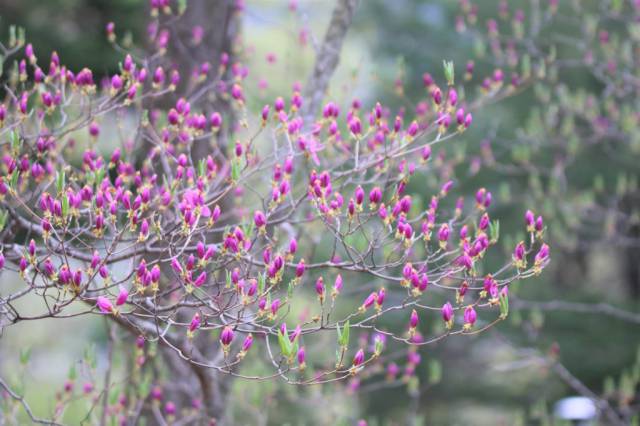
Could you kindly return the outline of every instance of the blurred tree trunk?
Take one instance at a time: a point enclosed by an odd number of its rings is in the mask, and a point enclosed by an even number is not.
[[[223,125],[216,138],[195,141],[190,151],[194,165],[213,152],[213,144],[215,140],[224,154],[235,121],[233,109],[228,100],[220,96],[216,89],[222,53],[228,54],[230,66],[235,60],[234,42],[240,34],[240,21],[234,0],[189,0],[184,15],[174,21],[172,16],[165,19],[170,33],[170,39],[166,55],[169,65],[180,72],[181,80],[176,92],[190,101],[192,112],[201,111],[209,117],[212,112],[219,112],[223,118]],[[184,361],[174,349],[162,344],[157,356],[162,357],[163,376],[167,378],[163,383],[164,399],[185,407],[191,406],[194,398],[200,399],[202,411],[209,419],[209,424],[227,425],[226,410],[232,376]],[[196,336],[191,343],[197,353],[201,354],[200,362],[220,364],[221,351],[211,343],[210,335],[204,332],[200,339]],[[210,64],[210,71],[205,82],[195,85],[193,76],[206,61]],[[147,109],[156,107],[171,108],[178,98],[158,101],[165,104],[153,103],[144,107]],[[144,142],[138,154],[138,161],[143,162],[152,145]],[[193,44],[193,30],[196,26],[203,29],[202,42]],[[188,97],[206,87],[206,94],[193,99]],[[223,211],[230,211],[232,206],[224,206],[230,202],[225,198],[220,205]],[[163,277],[172,276],[171,270],[163,268]],[[177,319],[188,322],[192,319],[184,316]],[[161,16],[160,20],[162,29],[165,18]],[[229,72],[225,72],[220,78],[225,79]],[[179,341],[186,336],[178,336]]]

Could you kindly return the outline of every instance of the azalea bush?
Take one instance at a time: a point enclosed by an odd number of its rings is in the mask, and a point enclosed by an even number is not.
[[[442,146],[451,145],[473,125],[473,111],[514,91],[498,67],[481,86],[463,76],[473,70],[450,62],[424,76],[422,100],[410,109],[391,110],[383,100],[366,104],[360,99],[325,99],[318,105],[299,83],[258,109],[249,104],[248,68],[242,61],[253,54],[239,41],[210,62],[196,60],[190,73],[170,59],[172,46],[198,46],[206,29],[194,25],[186,35],[175,30],[190,6],[152,0],[147,49],[122,45],[115,23],[106,26],[106,37],[121,55],[120,72],[97,79],[91,69],[69,69],[55,52],[45,59],[17,28],[0,48],[4,61],[5,83],[0,112],[2,155],[0,186],[0,264],[5,274],[12,270],[23,279],[19,289],[0,288],[0,328],[7,329],[23,322],[97,315],[109,321],[107,374],[98,375],[95,353],[86,352],[80,369],[70,365],[68,379],[55,395],[55,409],[44,418],[30,410],[20,379],[2,379],[1,415],[10,422],[31,421],[60,423],[70,403],[85,400],[87,421],[135,424],[143,418],[150,422],[225,422],[229,381],[276,381],[299,387],[343,381],[356,390],[361,380],[414,380],[422,349],[449,337],[474,335],[493,327],[509,315],[509,286],[540,273],[550,260],[543,217],[519,205],[525,239],[514,244],[506,256],[497,245],[500,237],[499,218],[492,216],[493,194],[481,186],[469,194],[457,191],[458,183],[448,177]],[[28,371],[29,353],[24,347],[11,349]],[[490,269],[486,257],[500,257],[502,267]],[[28,313],[19,307],[22,299],[31,300]],[[231,13],[242,14],[242,3],[236,3]]]

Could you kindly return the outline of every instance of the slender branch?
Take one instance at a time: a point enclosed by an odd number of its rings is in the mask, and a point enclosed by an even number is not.
[[[307,124],[312,120],[314,114],[319,108],[330,81],[338,65],[340,57],[342,46],[349,28],[352,22],[355,10],[359,0],[337,0],[335,7],[322,44],[319,49],[313,71],[309,78],[305,87],[305,102],[302,109],[302,116]]]

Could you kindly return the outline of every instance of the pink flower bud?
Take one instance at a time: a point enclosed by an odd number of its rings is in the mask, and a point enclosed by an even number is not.
[[[454,313],[453,308],[450,302],[447,302],[442,306],[441,311],[442,317],[445,323],[449,323],[452,319]]]
[[[116,305],[119,306],[123,305],[127,301],[129,294],[128,290],[124,287],[120,285],[118,296],[116,300]]]
[[[363,349],[359,349],[356,353],[355,355],[352,363],[353,367],[357,367],[363,364],[365,357]]]
[[[315,286],[315,290],[318,296],[322,298],[323,296],[324,298],[325,290],[323,279],[322,277],[319,277],[316,282]]]
[[[415,329],[417,326],[419,322],[419,319],[417,311],[414,308],[411,313],[410,320],[410,328]]]
[[[254,214],[254,223],[257,228],[261,228],[265,226],[266,224],[266,218],[265,214],[261,211],[256,211]]]
[[[107,314],[109,314],[113,312],[114,308],[110,300],[103,296],[101,296],[97,298],[96,305],[101,312]]]
[[[193,332],[200,327],[201,321],[199,313],[195,313],[191,321],[188,329],[191,333]]]
[[[234,337],[234,332],[232,328],[230,326],[226,326],[222,331],[220,337],[220,341],[222,345],[226,347],[230,345]]]
[[[280,306],[280,299],[276,299],[274,300],[273,300],[270,307],[271,313],[271,314],[275,316],[277,313]]]
[[[464,322],[466,327],[468,328],[472,327],[475,323],[477,318],[476,310],[472,307],[474,306],[469,306],[465,309],[464,314]]]
[[[253,338],[252,334],[248,334],[244,340],[242,346],[242,351],[244,352],[248,352],[248,351],[251,347],[253,343]]]

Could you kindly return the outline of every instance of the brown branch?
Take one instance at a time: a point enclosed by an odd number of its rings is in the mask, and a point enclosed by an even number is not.
[[[333,13],[322,44],[318,51],[314,68],[306,84],[304,94],[305,102],[302,108],[302,116],[307,124],[312,120],[315,113],[319,108],[329,84],[329,82],[339,62],[342,46],[348,30],[352,22],[358,0],[337,0]]]
[[[536,309],[544,311],[564,311],[591,314],[603,314],[618,319],[636,324],[640,324],[640,313],[633,313],[616,307],[606,303],[596,303],[592,304],[588,303],[571,302],[558,300],[546,302],[531,301],[518,299],[513,298],[511,302],[514,309],[524,309],[529,310]]]

